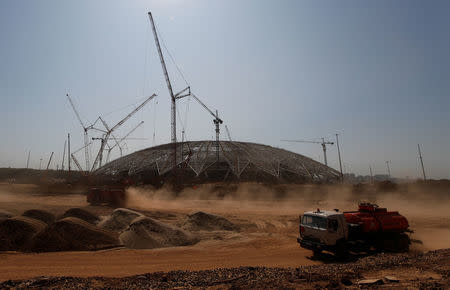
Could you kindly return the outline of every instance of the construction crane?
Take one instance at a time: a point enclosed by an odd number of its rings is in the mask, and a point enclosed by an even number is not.
[[[122,148],[120,145],[123,141],[131,138],[126,138],[130,135],[140,126],[145,122],[143,121],[142,121],[139,123],[123,137],[115,144],[107,149],[108,153],[107,154],[106,162],[109,162],[109,159],[111,151],[117,146],[118,147],[120,152],[120,156],[122,157]],[[96,140],[96,138],[93,138],[91,139]],[[137,139],[136,137],[135,139]]]
[[[165,78],[166,84],[168,88],[171,100],[171,141],[174,145],[173,146],[173,155],[174,169],[177,165],[177,153],[176,155],[177,148],[176,144],[177,140],[176,135],[176,101],[177,97],[180,98],[182,93],[189,89],[189,86],[176,94],[173,93],[173,91],[166,65],[160,44],[156,28],[151,12],[148,12],[149,17],[155,41],[156,46],[159,56],[162,68]]]
[[[76,159],[75,154],[91,145],[91,142],[89,142],[89,143],[78,149],[71,153],[70,154],[71,159],[72,159],[79,170],[81,172],[83,172],[84,171],[80,164],[78,160]]]
[[[326,149],[326,145],[332,145],[335,143],[333,142],[327,141],[326,142],[324,138],[320,138],[322,139],[321,143],[320,141],[299,140],[282,140],[280,141],[289,142],[306,143],[320,144],[322,147],[324,155],[324,163],[327,167],[328,165],[327,160]]]
[[[92,125],[88,126],[85,125],[80,116],[78,112],[75,107],[73,102],[68,93],[66,95],[73,110],[75,114],[83,129],[84,133],[85,154],[86,170],[89,170],[90,165],[89,156],[89,149],[87,144],[89,143],[88,132],[89,129],[92,129]]]
[[[233,141],[232,140],[229,129],[228,128],[226,124],[225,127],[226,131],[229,141]]]
[[[110,129],[104,121],[103,125],[104,124],[107,131],[101,140],[101,145],[91,170],[93,171],[96,167],[98,163],[101,167],[102,162],[103,152],[104,151],[107,140],[110,138],[111,134],[138,111],[142,108],[151,100],[155,97],[156,97],[156,94],[154,94],[149,97],[141,104],[137,107],[130,113],[115,125],[111,128]]]
[[[216,109],[215,113],[210,109],[194,94],[190,91],[190,87],[187,87],[187,88],[183,90],[175,96],[176,99],[180,99],[187,96],[191,96],[208,112],[214,117],[213,122],[215,126],[216,138],[216,149],[217,159],[219,159],[219,142],[220,130],[220,126],[223,122],[223,120],[219,118],[218,112]],[[185,91],[189,91],[187,93],[183,94]]]
[[[54,152],[51,152],[51,154],[47,165],[46,170],[48,171],[52,158],[54,154]]]

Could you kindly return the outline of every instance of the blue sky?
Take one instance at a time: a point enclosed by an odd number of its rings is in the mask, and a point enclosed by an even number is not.
[[[322,137],[333,139],[335,133],[339,133],[346,172],[368,174],[369,164],[377,174],[386,174],[385,161],[390,159],[393,176],[414,178],[420,176],[416,144],[421,143],[426,168],[429,176],[435,178],[449,178],[450,110],[450,37],[448,32],[450,1],[192,1],[184,0],[132,1],[22,1],[2,0],[0,4],[0,134],[0,167],[25,167],[27,151],[31,150],[31,167],[38,167],[40,158],[47,160],[51,152],[55,152],[55,160],[60,163],[65,135],[71,132],[74,150],[82,146],[82,131],[65,97],[70,92],[86,124],[103,115],[111,125],[116,122],[147,96],[155,92],[159,96],[116,132],[121,137],[141,120],[146,122],[132,135],[147,140],[129,140],[127,153],[150,146],[170,142],[170,102],[146,12],[152,11],[157,27],[164,42],[196,94],[208,105],[219,111],[235,140],[250,141],[285,148],[323,161],[320,145],[283,143],[280,139],[311,139]],[[185,123],[187,140],[213,139],[214,131],[211,117],[194,101],[186,99],[178,102],[179,122]],[[187,86],[164,50],[175,92]],[[329,164],[338,169],[336,148],[332,145],[329,149]]]

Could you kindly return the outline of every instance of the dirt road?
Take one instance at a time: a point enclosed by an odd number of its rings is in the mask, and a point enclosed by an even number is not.
[[[191,198],[163,199],[135,190],[131,190],[128,207],[164,222],[177,225],[190,213],[200,210],[212,213],[220,214],[241,227],[241,232],[214,233],[197,244],[191,246],[143,250],[119,249],[91,252],[63,252],[38,254],[9,252],[0,253],[0,281],[12,279],[27,279],[39,276],[65,276],[88,277],[94,276],[121,277],[159,271],[184,270],[202,270],[245,266],[278,267],[294,267],[323,264],[310,258],[311,252],[300,248],[295,240],[298,234],[298,215],[304,211],[316,208],[355,208],[360,197],[351,197],[340,194],[329,194],[326,199],[314,197],[279,200],[259,200],[239,199],[209,200]],[[419,198],[402,202],[402,197],[383,196],[384,200],[377,200],[381,204],[394,208],[407,215],[413,228],[424,242],[423,247],[414,251],[430,250],[448,247],[450,243],[450,210],[443,210],[449,205],[439,200],[425,202]],[[64,193],[49,195],[32,185],[18,185],[0,184],[0,210],[6,210],[18,215],[26,210],[34,208],[49,210],[58,216],[71,207],[81,207],[101,216],[109,215],[113,209],[105,206],[87,206],[83,194],[68,194]]]

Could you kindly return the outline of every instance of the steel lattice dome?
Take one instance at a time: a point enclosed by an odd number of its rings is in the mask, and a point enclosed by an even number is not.
[[[255,143],[228,141],[191,141],[185,142],[171,143],[148,148],[117,159],[106,164],[95,172],[98,175],[121,178],[130,177],[140,182],[154,184],[163,183],[166,178],[173,177],[174,151],[175,145],[177,152],[177,163],[176,178],[186,183],[195,183],[225,181],[250,181],[274,183],[334,182],[339,180],[340,173],[333,169],[305,156],[282,149]]]

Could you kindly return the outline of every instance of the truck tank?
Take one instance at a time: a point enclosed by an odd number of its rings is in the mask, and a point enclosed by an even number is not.
[[[385,232],[398,233],[406,232],[408,230],[409,224],[407,219],[396,211],[389,211],[385,208],[378,207],[376,204],[366,203],[360,203],[358,211],[350,211],[344,212],[347,223],[351,224],[358,225],[362,232],[367,233]]]

